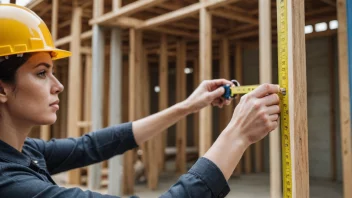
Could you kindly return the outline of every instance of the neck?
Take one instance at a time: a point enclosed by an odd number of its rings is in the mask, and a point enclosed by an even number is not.
[[[8,118],[7,120],[8,116],[2,116],[0,119],[0,140],[1,140],[18,150],[20,152],[22,152],[22,148],[25,140],[27,136],[31,130],[31,127],[25,127],[22,125],[13,120],[9,119]]]

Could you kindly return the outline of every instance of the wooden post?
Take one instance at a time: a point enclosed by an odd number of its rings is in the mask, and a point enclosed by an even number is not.
[[[272,59],[271,61],[272,53],[272,49],[271,18],[271,0],[262,0],[258,1],[259,11],[259,36],[260,68],[259,66],[260,74],[260,84],[267,83],[272,83]],[[281,167],[280,154],[281,156],[280,147],[280,137],[279,130],[278,128],[273,131],[269,134],[270,164],[270,197],[275,197],[279,198],[282,197],[281,178]],[[263,167],[256,167],[261,169],[259,170],[263,172]],[[262,163],[264,161],[259,161]]]
[[[58,29],[58,11],[59,9],[58,0],[52,0],[52,13],[51,28],[51,32],[54,43],[57,39]]]
[[[227,38],[223,38],[221,41],[220,48],[220,78],[224,78],[225,79],[230,80],[230,74],[229,55],[229,41]],[[233,109],[232,105],[230,106],[225,106],[218,112],[220,113],[219,118],[219,127],[220,125],[219,132],[220,132],[225,129],[225,128],[231,119],[233,111]]]
[[[60,110],[61,108],[60,121],[60,133],[59,137],[62,138],[63,138],[67,135],[63,135],[67,132],[67,126],[68,126],[67,122],[68,112],[68,95],[67,91],[64,91],[61,96],[60,101],[63,101],[59,103],[61,103]],[[66,66],[61,68],[62,70],[62,83],[63,85],[67,85],[68,83],[68,66],[67,68]]]
[[[44,125],[40,126],[40,138],[46,141],[47,141],[49,140],[51,136],[50,134],[51,132],[50,125]]]
[[[351,79],[351,75],[349,72],[348,62],[348,36],[346,0],[337,0],[337,17],[339,24],[338,30],[338,34],[339,72],[339,87],[340,109],[341,140],[342,148],[343,178],[343,194],[345,198],[352,197],[352,164],[351,141],[351,109],[350,111],[351,103],[350,105],[351,99],[350,92],[352,93],[348,84],[350,76]]]
[[[120,9],[122,5],[122,0],[113,0],[112,3],[112,7],[113,11],[118,11],[119,7]]]
[[[239,42],[235,44],[235,57],[234,55],[235,61],[234,60],[235,66],[235,75],[234,75],[236,80],[241,83],[243,82],[243,62],[242,57],[243,53],[242,44]],[[248,162],[248,168],[246,164],[246,170],[249,171],[251,170],[251,165],[250,167],[251,161],[250,151],[251,147],[248,147],[244,154],[245,160],[245,162]],[[242,173],[243,165],[243,157],[242,157],[235,169],[234,174],[234,176],[237,176],[241,174]],[[234,110],[236,106],[240,101],[240,96],[236,96],[235,101],[232,108]]]
[[[80,120],[81,104],[80,106],[81,98],[81,73],[82,69],[81,64],[81,56],[80,49],[81,45],[80,41],[81,27],[82,8],[78,7],[74,5],[72,18],[71,29],[71,35],[72,39],[70,43],[70,51],[72,52],[72,56],[69,59],[69,69],[68,106],[68,124],[67,128],[68,132],[68,137],[80,137],[79,129],[77,125]],[[80,184],[80,172],[78,168],[69,172],[69,184]]]
[[[117,124],[122,123],[122,69],[122,38],[121,31],[118,27],[114,27],[111,31],[111,41],[110,48],[111,46],[110,55],[110,86],[109,95],[110,93],[109,108],[110,112],[109,127]],[[121,191],[122,181],[121,181],[123,169],[123,159],[121,155],[119,155],[112,158],[108,161],[109,174],[108,177],[109,181],[108,186],[108,192],[110,195],[121,196]]]
[[[193,114],[193,137],[194,145],[199,151],[199,114],[198,112]],[[198,58],[194,58],[193,61],[193,88],[194,90],[198,87],[200,83],[199,76],[199,64]]]
[[[159,96],[159,111],[161,111],[167,108],[168,106],[168,64],[167,43],[167,35],[163,34],[161,36],[161,42],[159,60],[159,85],[160,89]],[[155,152],[159,152],[159,158],[158,156],[159,164],[159,171],[160,171],[165,168],[164,167],[165,155],[165,151],[167,140],[167,130],[161,134],[157,136],[158,140],[157,139],[159,145],[161,146],[157,146],[158,150]]]
[[[91,130],[94,131],[103,128],[103,101],[104,89],[103,84],[104,86],[103,78],[104,80],[105,52],[105,46],[104,33],[103,28],[97,25],[93,25],[92,48],[92,101],[91,108],[92,112],[91,123]],[[99,189],[101,182],[101,164],[100,163],[88,166],[88,189]],[[103,14],[104,1],[94,0],[93,9],[93,17],[95,18]]]
[[[292,176],[292,198],[309,198],[309,182],[308,149],[308,138],[307,115],[307,94],[306,71],[306,59],[305,36],[304,30],[305,24],[305,18],[304,1],[298,0],[287,0],[287,16],[288,38],[288,74],[289,86],[287,91],[289,99],[289,106],[290,112],[289,112],[291,152]]]
[[[243,48],[242,43],[239,42],[235,44],[235,77],[238,82],[243,83]],[[252,171],[252,162],[251,153],[252,147],[248,147],[244,154],[244,172],[248,174],[249,173]],[[235,171],[242,171],[242,163],[240,162],[236,168]],[[240,101],[240,96],[236,96],[236,106]]]
[[[148,150],[147,157],[148,166],[147,168],[148,188],[152,190],[156,190],[158,185],[158,178],[159,174],[158,161],[155,155],[153,154],[157,151],[159,142],[157,142],[160,138],[158,139],[155,137],[153,138],[147,142],[147,152]],[[147,54],[146,49],[144,49],[143,56],[143,62],[144,62],[143,66],[144,72],[143,70],[145,86],[143,94],[145,96],[144,101],[144,116],[148,116],[150,113],[150,83],[149,66]]]
[[[129,34],[130,32],[130,46],[129,59],[130,63],[129,80],[129,84],[130,90],[135,90],[129,92],[129,99],[130,103],[129,108],[129,121],[134,121],[138,118],[137,110],[138,112],[137,106],[138,101],[137,94],[139,89],[137,82],[139,75],[139,71],[141,64],[140,60],[141,56],[142,39],[141,32],[131,28]],[[130,150],[125,153],[124,164],[124,175],[123,190],[123,194],[132,194],[134,191],[134,171],[133,167],[134,155],[134,151]]]
[[[210,80],[212,77],[212,22],[212,18],[210,12],[205,8],[200,8],[200,14],[199,18],[200,22],[200,49],[199,47],[200,52],[199,56],[200,64],[200,81],[206,80]],[[199,156],[203,156],[206,152],[211,146],[212,142],[212,107],[208,106],[200,110],[199,115],[199,122],[200,140]],[[206,0],[201,0],[201,2],[206,2]]]
[[[184,70],[186,67],[186,43],[184,39],[182,39],[177,41],[176,46],[177,44],[177,55],[176,60],[177,58],[176,71],[176,85],[177,83],[176,92],[176,102],[180,102],[186,98],[186,76]],[[176,146],[177,150],[176,155],[176,170],[179,174],[183,174],[186,173],[186,165],[187,159],[186,161],[187,153],[186,154],[187,135],[186,118],[182,119],[176,123]]]
[[[89,123],[91,123],[91,118],[92,92],[92,55],[90,54],[86,54],[85,59],[85,78],[84,87],[85,91],[84,102],[84,113],[83,120]],[[89,124],[85,127],[84,132],[87,133],[91,130],[91,124]]]

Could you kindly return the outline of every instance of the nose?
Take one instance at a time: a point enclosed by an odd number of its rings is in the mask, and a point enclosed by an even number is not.
[[[53,77],[53,85],[51,89],[51,93],[53,94],[57,94],[61,93],[64,89],[64,87],[56,77]]]

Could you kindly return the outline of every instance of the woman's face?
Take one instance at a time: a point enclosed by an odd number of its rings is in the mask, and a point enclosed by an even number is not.
[[[58,94],[62,92],[64,88],[62,84],[57,79],[53,74],[53,63],[49,54],[42,52],[40,53],[36,53],[31,56],[28,61],[19,68],[16,73],[16,81],[15,85],[5,85],[4,89],[7,98],[4,104],[5,110],[11,119],[15,119],[16,123],[20,123],[32,125],[45,125],[52,124],[56,121],[57,117],[56,113],[59,109],[59,101]]]

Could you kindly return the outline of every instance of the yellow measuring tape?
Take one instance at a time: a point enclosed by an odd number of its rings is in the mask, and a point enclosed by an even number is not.
[[[288,96],[289,92],[288,87],[288,36],[287,13],[287,0],[277,0],[277,8],[278,46],[279,85],[286,90],[286,95],[280,95],[281,113],[280,117],[281,119],[281,138],[282,148],[283,184],[283,198],[292,198],[292,172],[291,165],[292,167],[291,158],[291,151],[290,149],[291,145],[290,141],[289,112],[289,105]]]
[[[281,109],[280,118],[281,132],[282,154],[282,160],[283,174],[282,172],[283,180],[283,198],[292,198],[292,186],[291,155],[290,144],[289,118],[288,87],[288,40],[287,17],[287,0],[277,0],[277,11],[278,43],[278,62],[279,68],[278,75],[279,83],[281,90],[281,94],[279,94],[280,100]],[[236,86],[224,86],[225,92],[224,97],[227,98],[234,97],[239,94],[245,94],[253,90],[260,85],[254,85],[240,86],[237,81],[233,81]]]

